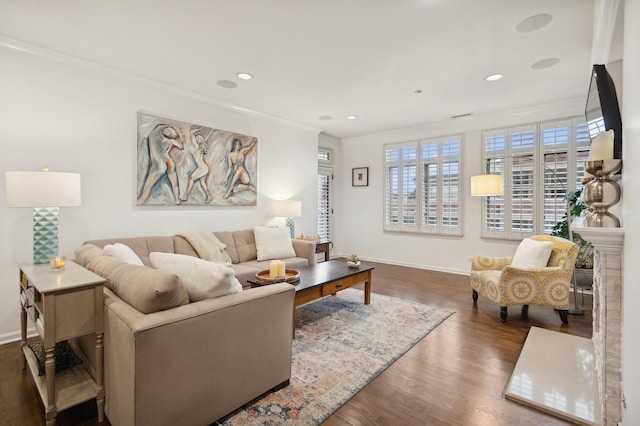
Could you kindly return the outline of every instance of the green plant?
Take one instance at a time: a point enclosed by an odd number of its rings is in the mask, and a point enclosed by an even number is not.
[[[358,256],[359,255],[353,254],[346,259],[350,262],[356,263],[357,264],[360,260]]]
[[[573,241],[579,245],[579,251],[576,260],[576,267],[581,268],[593,268],[593,247],[591,243],[585,240],[576,232],[572,232]],[[580,197],[582,189],[581,189],[569,195],[569,210],[572,218],[580,216],[584,210],[588,208],[581,200]],[[559,221],[555,225],[552,230],[551,235],[569,239],[569,224],[567,212],[565,213]]]

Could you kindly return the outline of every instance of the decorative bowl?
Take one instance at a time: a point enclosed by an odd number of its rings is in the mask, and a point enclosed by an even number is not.
[[[270,271],[266,270],[256,273],[256,282],[263,284],[270,284],[274,283],[283,282],[291,283],[296,282],[300,280],[300,275],[299,271],[292,269],[285,269],[285,277],[281,277],[273,278],[270,277]]]
[[[356,268],[360,266],[361,262],[360,261],[356,262],[348,261],[347,262],[348,267],[352,268]]]

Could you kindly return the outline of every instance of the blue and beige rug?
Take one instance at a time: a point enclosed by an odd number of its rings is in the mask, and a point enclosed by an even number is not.
[[[222,425],[318,425],[327,418],[443,321],[452,313],[422,304],[372,293],[370,305],[363,305],[363,291],[355,289],[347,289],[334,296],[330,296],[298,308],[296,312],[297,327],[293,347],[292,374],[290,385],[274,393],[270,393],[245,407],[224,421]]]

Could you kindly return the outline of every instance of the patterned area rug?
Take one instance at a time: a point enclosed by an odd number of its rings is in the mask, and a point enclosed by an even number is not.
[[[297,326],[296,337],[293,343],[292,375],[290,385],[274,393],[270,393],[246,406],[220,424],[224,425],[318,425],[327,418],[449,316],[452,312],[440,310],[426,305],[372,293],[370,305],[363,305],[363,290],[347,289],[332,296],[299,307],[296,312]]]

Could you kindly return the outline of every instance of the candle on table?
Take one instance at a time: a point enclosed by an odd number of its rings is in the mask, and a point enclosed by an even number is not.
[[[277,276],[280,277],[285,277],[285,262],[282,261],[278,261],[277,268]]]
[[[270,264],[269,273],[269,277],[272,278],[276,278],[278,275],[278,261],[271,261]]]
[[[65,256],[55,256],[50,258],[50,268],[53,270],[60,270],[64,269],[65,263]]]

